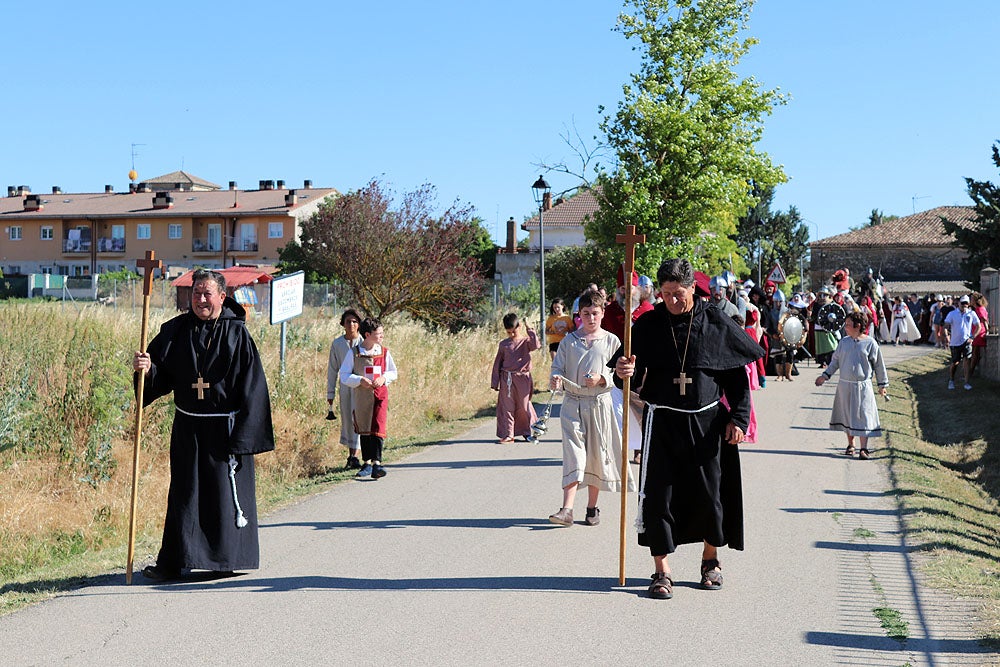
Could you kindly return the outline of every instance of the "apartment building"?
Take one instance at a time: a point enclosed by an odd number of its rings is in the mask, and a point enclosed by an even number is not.
[[[334,188],[314,188],[307,179],[301,188],[289,189],[284,181],[260,180],[257,190],[240,190],[232,180],[227,189],[181,171],[129,185],[127,192],[116,192],[109,184],[103,193],[65,193],[56,185],[47,194],[36,194],[27,186],[8,186],[6,197],[0,197],[0,267],[6,276],[36,273],[83,276],[124,269],[135,270],[136,262],[152,249],[165,266],[224,268],[237,265],[269,265],[278,262],[278,249],[299,237],[301,222],[316,212],[323,201],[339,194]]]

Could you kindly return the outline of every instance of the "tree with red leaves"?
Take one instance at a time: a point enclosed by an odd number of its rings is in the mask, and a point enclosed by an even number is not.
[[[433,186],[426,184],[414,191],[404,194],[398,207],[394,208],[391,196],[376,179],[363,188],[338,197],[302,224],[301,249],[305,263],[321,275],[334,276],[352,289],[360,309],[381,319],[396,312],[406,312],[426,323],[454,328],[470,321],[485,292],[485,283],[478,260],[464,253],[477,231],[472,207],[457,202],[440,215],[435,214],[436,195]]]

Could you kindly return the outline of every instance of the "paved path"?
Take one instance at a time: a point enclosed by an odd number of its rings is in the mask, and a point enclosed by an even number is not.
[[[826,429],[835,383],[816,389],[814,365],[790,383],[772,381],[755,396],[761,427],[759,443],[743,447],[748,550],[721,552],[726,577],[723,591],[698,590],[699,546],[685,545],[671,560],[677,583],[672,601],[656,601],[644,597],[652,562],[629,531],[626,587],[618,588],[618,497],[602,498],[602,526],[554,527],[545,518],[560,506],[560,450],[557,418],[542,444],[495,445],[492,423],[388,467],[389,477],[377,482],[351,481],[265,518],[261,530],[263,568],[238,577],[149,586],[141,576],[128,588],[122,574],[0,619],[0,663],[11,665],[158,665],[473,664],[866,665],[996,665],[1000,656],[980,653],[965,625],[968,608],[918,587],[914,565],[903,544],[896,509],[881,493],[888,487],[884,465],[845,459],[843,435]],[[901,611],[911,630],[905,644],[885,637],[871,610],[883,604]],[[889,361],[931,349],[886,348]],[[634,514],[634,497],[628,501],[629,526]]]

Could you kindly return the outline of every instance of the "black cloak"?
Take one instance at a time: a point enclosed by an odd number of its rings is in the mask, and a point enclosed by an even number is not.
[[[170,453],[171,476],[162,543],[156,565],[166,569],[190,568],[223,571],[259,568],[259,551],[253,455],[274,450],[274,442],[269,394],[259,353],[246,327],[244,308],[227,296],[219,319],[205,322],[189,311],[164,323],[147,348],[153,365],[145,377],[144,404],[173,391],[176,410],[171,434]],[[230,455],[234,456],[238,505],[248,524],[237,527],[237,503],[233,494],[229,463]],[[195,386],[200,376],[209,386],[200,400]]]
[[[640,516],[639,545],[648,546],[655,557],[674,552],[679,544],[701,542],[743,550],[742,488],[738,447],[724,443],[725,429],[730,420],[746,432],[750,413],[750,391],[745,365],[765,355],[763,350],[737,323],[720,310],[696,298],[692,311],[673,317],[662,303],[638,319],[632,329],[632,353],[637,357],[633,385],[640,386],[639,395],[648,404],[643,418],[644,430],[649,432],[640,470]],[[685,385],[684,396],[676,382],[682,370],[691,383]],[[730,408],[719,402],[724,393]]]

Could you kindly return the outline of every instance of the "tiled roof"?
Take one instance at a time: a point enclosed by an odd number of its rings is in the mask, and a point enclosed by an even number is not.
[[[928,293],[951,295],[960,295],[970,292],[964,285],[962,281],[948,280],[940,280],[938,281],[886,281],[885,286],[891,295],[906,295],[915,293],[922,297]]]
[[[305,207],[314,208],[320,200],[339,193],[333,188],[296,189],[297,201],[296,206],[286,207],[284,198],[289,190],[259,190],[175,191],[170,193],[174,204],[169,208],[153,209],[153,193],[64,193],[39,195],[43,208],[38,211],[24,211],[22,196],[0,197],[0,220],[7,221],[93,217],[105,218],[166,217],[217,217],[222,215],[233,217],[268,215],[295,215]]]
[[[968,206],[942,206],[918,213],[819,240],[809,244],[811,248],[842,247],[902,246],[906,247],[923,246],[950,246],[953,240],[953,236],[945,234],[941,220],[942,216],[966,228],[974,226],[976,218],[974,207]]]
[[[257,267],[236,266],[224,269],[215,269],[224,275],[227,287],[230,288],[254,284],[260,282],[262,283],[271,282],[273,279],[269,273]],[[188,287],[192,286],[194,270],[190,270],[172,282],[172,286],[177,287]]]
[[[162,184],[172,188],[179,183],[215,190],[221,189],[221,186],[182,171],[177,171],[167,174],[149,179],[144,179],[142,182],[152,185]]]
[[[544,227],[580,227],[583,223],[584,216],[593,214],[600,208],[592,190],[579,190],[574,196],[554,206],[543,213]],[[538,230],[538,216],[536,215],[522,224],[521,228],[526,231]]]

